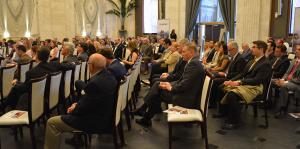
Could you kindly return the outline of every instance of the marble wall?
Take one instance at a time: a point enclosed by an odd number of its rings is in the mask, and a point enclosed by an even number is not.
[[[252,41],[257,40],[266,40],[269,35],[270,26],[271,6],[271,0],[237,0],[237,6],[236,27],[236,39],[239,44],[240,44],[244,42],[252,43]]]
[[[185,34],[185,20],[186,2],[183,0],[166,0],[165,11],[165,18],[170,20],[170,30],[175,29],[177,34],[177,37],[179,40],[184,38]]]
[[[65,37],[71,38],[77,35],[81,36],[84,31],[92,36],[96,36],[97,32],[104,36],[106,35],[113,38],[118,37],[118,31],[120,28],[120,19],[113,15],[108,15],[104,13],[114,7],[106,0],[0,0],[0,38],[4,35],[4,30],[8,30],[11,38],[15,38],[24,37],[27,30],[30,32],[32,37],[41,37],[42,39],[51,38],[56,38],[61,39]],[[134,11],[133,14],[126,19],[125,26],[129,36],[135,36],[135,22]],[[114,0],[116,1],[118,4],[118,0]]]

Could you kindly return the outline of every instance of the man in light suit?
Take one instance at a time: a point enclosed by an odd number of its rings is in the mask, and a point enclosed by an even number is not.
[[[202,88],[205,74],[204,69],[198,57],[196,56],[197,50],[196,46],[191,44],[187,44],[183,49],[182,54],[183,59],[188,62],[185,67],[182,77],[179,80],[171,82],[155,82],[148,93],[144,99],[145,103],[137,110],[132,114],[139,115],[143,115],[143,118],[135,121],[139,124],[147,127],[151,126],[151,120],[153,116],[161,111],[161,107],[162,97],[169,103],[187,108],[198,108],[199,106],[198,95],[199,97],[199,92]]]
[[[295,93],[295,97],[298,98],[300,97],[300,45],[297,45],[295,50],[296,56],[297,58],[293,60],[290,66],[287,71],[283,77],[283,79],[275,81],[275,85],[276,83],[280,88],[280,97],[278,101],[278,106],[277,111],[275,115],[275,118],[280,118],[283,114],[283,113],[287,111],[288,93],[290,91],[294,91]]]
[[[115,101],[115,95],[117,91],[117,82],[115,78],[107,71],[105,67],[106,63],[105,57],[100,54],[94,54],[90,56],[88,64],[89,64],[89,69],[91,76],[91,78],[84,90],[85,94],[79,99],[77,103],[71,104],[73,105],[67,109],[67,115],[56,116],[51,118],[47,121],[45,139],[44,149],[55,149],[59,148],[60,144],[60,135],[65,132],[71,132],[77,130],[84,131],[90,133],[96,132],[100,133],[103,132],[107,132],[111,129],[113,116],[113,112]]]
[[[272,77],[271,76],[271,65],[267,59],[264,55],[267,48],[267,44],[263,41],[253,41],[252,53],[255,58],[249,61],[245,67],[242,73],[229,80],[224,82],[224,87],[223,89],[226,93],[221,102],[222,106],[226,106],[226,114],[227,118],[224,125],[221,127],[224,129],[237,129],[240,124],[240,118],[241,108],[240,101],[244,101],[249,104],[253,100],[259,95],[263,94],[264,85],[267,84],[268,78]]]

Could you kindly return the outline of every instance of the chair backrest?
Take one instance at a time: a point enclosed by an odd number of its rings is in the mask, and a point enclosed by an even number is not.
[[[50,85],[49,88],[49,109],[51,109],[58,105],[59,99],[59,95],[60,85],[62,74],[62,72],[54,72],[56,73],[51,73],[49,77],[50,81],[49,80]]]
[[[64,73],[64,94],[65,98],[69,97],[70,96],[71,86],[72,71],[72,69],[68,70],[67,69]]]
[[[89,66],[87,63],[86,68],[85,82],[86,81],[90,79],[90,75]]]
[[[31,61],[30,69],[34,68],[38,63],[34,60]]]
[[[74,75],[74,81],[73,79],[74,83],[73,81],[74,85],[75,85],[75,81],[79,80],[80,74],[81,63],[77,63],[75,66]]]
[[[59,50],[59,62],[62,62],[63,60],[63,55],[61,54],[62,52],[62,50]]]
[[[127,101],[127,92],[129,80],[127,80],[127,78],[123,81],[121,81],[118,92],[117,102],[115,120],[115,125],[117,126],[120,121],[121,115],[121,111],[125,108]]]
[[[272,83],[271,84],[272,80],[273,73],[271,72],[267,78],[264,82],[263,87],[263,100],[268,100],[269,99],[269,95]]]
[[[4,67],[2,67],[1,70],[1,77],[2,81],[1,79],[2,84],[0,85],[2,85],[1,92],[1,99],[6,98],[10,91],[12,87],[12,84],[11,83],[14,78],[14,74],[17,68],[16,65],[12,65],[14,66]]]
[[[123,111],[125,108],[127,103],[128,93],[129,84],[131,77],[131,75],[127,75],[129,76],[126,76],[124,80],[126,80],[126,82],[124,82],[124,83],[120,85],[120,90],[118,98],[121,98],[122,102],[121,110]]]
[[[46,83],[46,76],[40,78],[34,79],[31,80],[30,88],[31,92],[29,94],[29,99],[30,99],[28,103],[29,103],[29,121],[31,122],[35,121],[40,117],[43,115],[44,111],[44,104],[45,100],[44,99]]]
[[[203,113],[203,116],[206,116],[207,112],[207,109],[209,100],[211,85],[211,78],[209,76],[205,76],[204,83],[203,82],[202,92],[200,98],[200,109]]]
[[[86,61],[82,61],[81,63],[80,74],[80,80],[85,81],[86,80],[85,76],[86,78],[86,72],[87,62]]]
[[[133,92],[136,81],[135,77],[135,73],[136,69],[132,70],[134,71],[131,71],[130,75],[127,76],[127,78],[131,78],[129,80],[128,90],[128,94],[127,96],[128,98],[126,99],[130,100],[132,96],[132,92]]]
[[[19,79],[21,82],[25,82],[26,76],[26,72],[30,70],[30,68],[31,62],[27,62],[29,63],[18,64],[20,77]]]

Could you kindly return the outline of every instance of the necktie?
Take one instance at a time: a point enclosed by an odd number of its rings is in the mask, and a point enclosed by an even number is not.
[[[287,78],[287,80],[291,80],[293,76],[296,71],[297,68],[299,64],[299,61],[296,61],[290,72],[290,73]]]
[[[251,61],[252,64],[251,63],[249,70],[248,68],[248,72],[251,70],[256,63],[257,61],[256,60],[252,60],[252,63]]]
[[[279,60],[281,58],[277,58],[275,62],[273,63],[272,68],[274,68]]]

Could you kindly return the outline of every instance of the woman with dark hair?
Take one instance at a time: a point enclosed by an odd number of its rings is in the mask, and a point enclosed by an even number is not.
[[[175,32],[175,29],[172,29],[170,36],[170,38],[175,40],[176,41],[177,40],[177,36]]]
[[[130,54],[128,58],[126,59],[128,60],[122,60],[123,64],[124,63],[127,70],[131,68],[132,68],[133,64],[134,65],[138,58],[138,53],[137,44],[135,40],[132,41],[131,40],[128,44],[128,47],[127,48],[130,52]]]
[[[221,41],[221,45],[219,49],[218,50],[219,57],[217,61],[217,65],[215,67],[211,68],[211,71],[215,71],[218,72],[222,71],[224,72],[227,68],[229,63],[228,50],[226,43],[222,42]]]
[[[57,46],[57,42],[53,40],[51,40],[50,45],[51,50],[50,53],[50,61],[54,61],[58,59],[59,55],[59,50]]]

